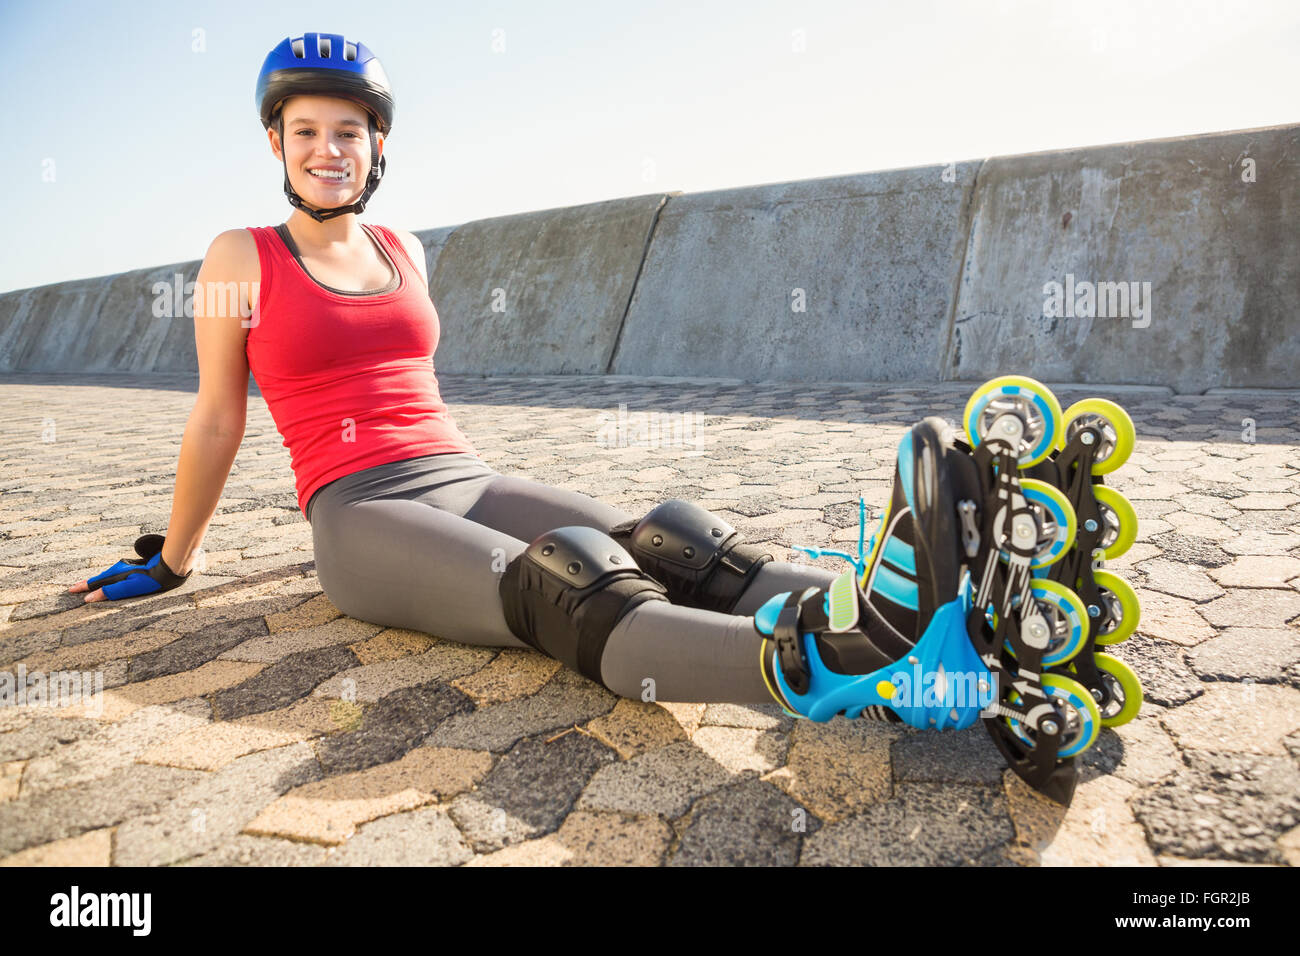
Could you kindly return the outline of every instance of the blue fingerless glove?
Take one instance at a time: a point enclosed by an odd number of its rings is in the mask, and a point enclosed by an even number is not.
[[[161,553],[166,536],[156,534],[147,534],[139,537],[133,546],[141,558],[121,560],[107,570],[89,579],[87,583],[89,593],[101,587],[107,600],[115,600],[164,592],[181,586],[194,571],[181,576],[172,571],[162,559]]]

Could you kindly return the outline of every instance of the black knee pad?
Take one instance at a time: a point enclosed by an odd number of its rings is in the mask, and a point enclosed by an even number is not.
[[[603,685],[600,666],[606,643],[615,624],[637,605],[649,600],[668,601],[664,587],[644,573],[625,549],[599,529],[581,526],[568,526],[549,531],[536,538],[523,553],[509,563],[498,585],[508,626],[515,635],[534,648]]]
[[[741,543],[742,535],[727,522],[698,505],[681,499],[670,499],[658,505],[639,521],[626,522],[611,529],[610,536],[629,550],[641,568],[666,586],[671,601],[687,606],[730,613],[762,565],[773,560],[773,555],[759,546]]]

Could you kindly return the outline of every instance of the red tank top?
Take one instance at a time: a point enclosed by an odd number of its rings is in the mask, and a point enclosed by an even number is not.
[[[247,361],[291,458],[300,510],[305,514],[312,493],[332,480],[367,468],[411,458],[453,452],[479,453],[456,425],[440,395],[433,360],[440,334],[438,315],[419,272],[399,239],[387,227],[375,226],[366,231],[379,243],[399,276],[396,290],[361,297],[329,291],[309,276],[272,227],[247,227],[257,241],[261,272],[258,305],[246,338]]]

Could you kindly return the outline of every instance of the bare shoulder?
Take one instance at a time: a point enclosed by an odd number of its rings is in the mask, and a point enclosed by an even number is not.
[[[251,232],[244,228],[224,230],[212,240],[204,259],[205,266],[210,263],[215,270],[226,276],[254,282],[260,278],[260,265],[256,240]]]
[[[205,255],[196,280],[199,288],[208,288],[210,284],[228,286],[232,283],[240,290],[241,306],[251,309],[257,305],[261,273],[257,244],[253,234],[247,229],[239,228],[222,231],[212,240]]]
[[[428,280],[425,251],[422,243],[413,233],[391,227],[387,227],[400,240],[411,258],[418,268],[427,285]]]

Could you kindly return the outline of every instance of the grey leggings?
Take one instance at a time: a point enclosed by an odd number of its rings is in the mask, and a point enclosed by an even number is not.
[[[327,597],[346,615],[372,623],[418,631],[466,644],[527,648],[507,627],[498,590],[501,571],[541,533],[565,525],[584,525],[604,530],[635,516],[586,495],[517,476],[500,474],[472,453],[454,453],[415,458],[370,468],[336,480],[316,491],[307,505],[320,584]],[[731,615],[655,601],[642,603],[621,619],[609,636],[602,662],[602,682],[617,695],[642,700],[647,678],[653,679],[654,699],[670,702],[774,703],[758,666],[760,642],[751,614],[775,593],[811,586],[829,587],[835,573],[811,566],[772,561],[762,567]]]

